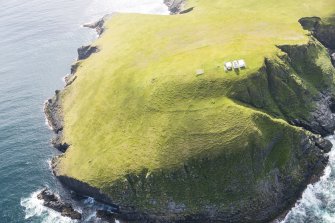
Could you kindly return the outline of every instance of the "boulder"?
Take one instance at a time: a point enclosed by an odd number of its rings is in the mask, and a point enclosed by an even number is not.
[[[97,210],[96,212],[96,216],[101,219],[105,221],[114,223],[115,221],[115,214],[109,211],[103,210]]]
[[[72,205],[61,200],[58,196],[53,193],[47,188],[44,188],[37,196],[37,198],[44,201],[43,204],[44,206],[52,209],[56,211],[61,213],[62,216],[68,217],[72,219],[79,220],[83,217],[82,216],[81,213],[73,209]]]

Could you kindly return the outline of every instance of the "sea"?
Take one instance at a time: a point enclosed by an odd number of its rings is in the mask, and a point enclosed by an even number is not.
[[[68,191],[53,177],[50,167],[51,158],[59,153],[49,145],[52,133],[46,123],[43,108],[44,101],[53,96],[55,90],[63,88],[64,84],[63,77],[70,72],[70,67],[77,57],[77,48],[90,43],[97,38],[96,32],[81,25],[96,21],[106,14],[121,12],[156,14],[169,14],[167,7],[163,4],[163,0],[17,0],[0,0],[0,223],[22,223],[26,222],[35,223],[51,223],[76,222],[54,211],[43,206],[41,201],[37,199],[37,195],[44,187],[48,187],[69,201],[73,202],[74,207],[83,212],[84,222],[101,222],[95,215],[95,209],[105,208],[104,204],[99,204],[91,198],[70,199],[73,195]],[[329,164],[326,169],[324,175],[318,183],[308,186],[302,197],[282,222],[287,223],[321,222],[330,223],[335,221],[335,151],[331,151]],[[335,143],[335,139],[330,136],[330,140]]]
[[[57,213],[44,207],[37,197],[38,192],[46,186],[62,195],[67,193],[53,176],[50,170],[50,162],[52,157],[58,153],[50,145],[52,133],[46,124],[43,109],[44,101],[53,96],[56,89],[62,89],[64,85],[63,77],[70,72],[70,67],[77,57],[77,48],[90,43],[96,39],[97,35],[95,31],[82,26],[83,24],[96,21],[106,14],[118,12],[128,12],[154,14],[169,14],[167,7],[163,4],[163,0],[0,0],[0,223],[43,222],[71,222],[68,218],[62,217]],[[89,198],[82,201],[76,208],[85,210],[85,222],[95,222],[94,215],[89,208],[95,205],[93,200]]]

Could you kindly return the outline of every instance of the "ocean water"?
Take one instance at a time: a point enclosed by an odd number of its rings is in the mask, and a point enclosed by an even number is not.
[[[63,88],[62,77],[69,73],[71,65],[77,57],[76,49],[82,45],[92,42],[97,36],[95,32],[81,26],[84,23],[96,21],[104,15],[115,11],[126,12],[151,13],[168,14],[168,10],[161,0],[27,0],[0,0],[0,223],[17,222],[69,222],[69,219],[62,217],[57,213],[43,207],[36,197],[37,192],[45,186],[61,193],[66,193],[52,175],[50,171],[49,164],[51,157],[57,153],[49,144],[52,134],[46,125],[43,110],[43,104],[45,100],[54,95],[54,90]],[[93,222],[89,210],[85,212],[87,221]],[[93,205],[91,200],[86,200],[85,208]]]
[[[85,23],[95,21],[104,15],[115,11],[126,12],[169,14],[162,0],[15,0],[6,1],[0,0],[0,136],[0,223],[43,222],[47,223],[74,222],[43,206],[36,196],[43,187],[47,186],[67,198],[71,196],[58,182],[52,175],[50,171],[50,159],[58,153],[49,145],[52,134],[45,123],[45,118],[43,112],[43,104],[46,99],[52,96],[55,89],[61,89],[64,84],[61,78],[69,72],[70,66],[77,56],[76,50],[79,46],[91,43],[97,36],[94,31],[81,27]],[[335,223],[335,151],[330,152],[330,162],[326,169],[325,173],[319,182],[308,187],[301,198],[283,221],[283,223],[303,223],[307,222],[324,223]],[[82,210],[84,214],[85,222],[98,222],[94,215],[94,209],[104,206],[89,198],[74,202],[75,208]],[[335,138],[331,137],[331,141],[335,144]]]
[[[313,185],[309,185],[303,194],[301,199],[297,202],[294,208],[293,208],[282,222],[283,223],[323,223],[335,223],[335,151],[334,146],[332,150],[329,154],[329,163],[325,169],[324,174],[318,182]],[[332,136],[328,138],[335,146],[335,136]]]

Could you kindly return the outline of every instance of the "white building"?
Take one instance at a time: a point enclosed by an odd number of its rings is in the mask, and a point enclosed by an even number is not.
[[[239,66],[239,68],[246,68],[246,64],[244,60],[242,59],[237,61]]]
[[[232,66],[233,66],[231,62],[226,62],[225,65],[225,69],[228,70],[232,70]]]
[[[239,69],[239,65],[238,61],[234,60],[236,61],[231,62],[233,63],[233,68],[235,69]]]

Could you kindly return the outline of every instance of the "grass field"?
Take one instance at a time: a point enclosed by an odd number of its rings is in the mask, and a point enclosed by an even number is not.
[[[265,72],[261,69],[264,65],[264,58],[269,58],[279,64],[284,62],[278,58],[286,55],[275,46],[280,45],[305,45],[310,41],[307,31],[303,30],[298,22],[301,17],[311,16],[330,17],[335,13],[335,0],[233,0],[188,0],[187,7],[196,7],[192,12],[184,15],[168,16],[132,14],[116,14],[106,23],[107,31],[93,44],[99,47],[101,51],[82,62],[76,74],[77,80],[63,92],[63,109],[65,121],[64,140],[72,145],[60,161],[58,168],[60,174],[71,176],[107,191],[114,182],[124,179],[127,174],[138,174],[144,169],[150,172],[178,167],[192,159],[204,157],[214,158],[224,154],[249,154],[251,148],[263,148],[270,144],[281,133],[281,138],[264,162],[263,172],[276,167],[284,167],[290,156],[290,148],[299,141],[297,136],[304,130],[293,127],[286,123],[285,117],[294,117],[305,116],[311,106],[305,100],[301,103],[295,87],[309,92],[308,97],[317,92],[321,75],[311,78],[292,71],[291,67],[287,68],[295,82],[289,88],[278,86],[277,99],[273,99],[264,87],[267,83]],[[311,49],[315,51],[315,67],[330,66],[326,52],[321,46],[315,43]],[[237,72],[225,72],[222,63],[236,59],[245,59],[248,68]],[[239,100],[246,91],[248,85],[249,100]],[[205,75],[195,76],[196,69],[204,69]],[[264,89],[264,95],[256,93]],[[240,163],[239,159],[230,161]],[[282,108],[287,105],[288,109]]]

